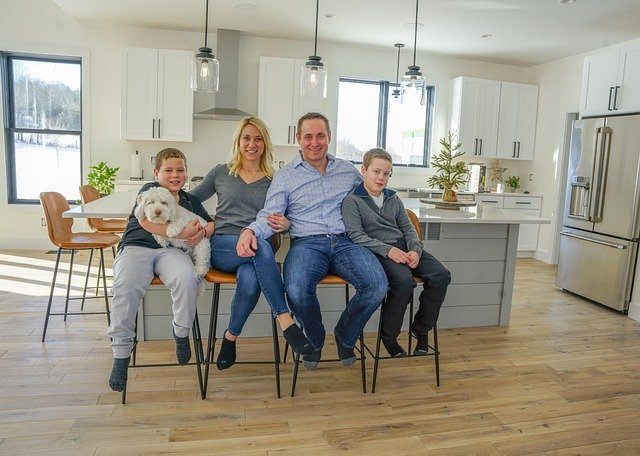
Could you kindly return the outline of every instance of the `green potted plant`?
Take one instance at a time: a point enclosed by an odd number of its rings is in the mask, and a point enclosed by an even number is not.
[[[462,143],[454,143],[455,136],[452,132],[448,132],[447,136],[441,139],[440,143],[442,147],[440,154],[432,158],[432,165],[437,170],[436,174],[428,179],[429,185],[442,187],[444,190],[442,200],[448,202],[456,202],[457,198],[456,189],[467,182],[468,169],[464,161],[458,160],[465,152],[460,150]]]
[[[519,187],[520,189],[520,177],[516,176],[510,176],[505,182],[505,183],[509,188],[511,192],[515,192]]]
[[[112,193],[115,186],[115,177],[120,167],[111,168],[103,161],[98,164],[89,167],[89,172],[87,176],[87,183],[97,189],[100,194],[104,196]]]

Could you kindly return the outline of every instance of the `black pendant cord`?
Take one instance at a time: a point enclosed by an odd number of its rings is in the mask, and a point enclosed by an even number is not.
[[[205,48],[209,46],[207,46],[208,24],[208,14],[209,4],[209,0],[206,0],[206,8],[205,27],[205,41],[204,46]]]
[[[316,7],[316,19],[315,28],[314,47],[314,56],[317,55],[317,45],[318,29],[318,25],[319,5],[319,0],[316,1],[317,4]]]
[[[413,62],[413,66],[415,66],[416,58],[417,35],[418,15],[418,10],[419,0],[416,0],[416,12],[415,16],[414,37],[414,41]]]

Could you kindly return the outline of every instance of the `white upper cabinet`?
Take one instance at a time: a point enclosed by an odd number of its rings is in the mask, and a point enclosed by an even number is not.
[[[141,48],[127,48],[123,54],[122,71],[121,139],[163,141],[180,141],[191,142],[193,138],[193,93],[190,88],[190,63],[193,53],[188,51],[164,50]]]
[[[497,156],[501,158],[525,160],[533,160],[535,133],[537,114],[538,86],[532,85],[503,82],[501,88],[498,136]]]
[[[299,117],[308,112],[313,111],[322,112],[323,99],[299,98],[299,89],[301,68],[305,64],[305,60],[282,58],[260,56],[259,73],[258,116],[266,123],[270,131],[272,140],[275,145],[297,145],[295,136]]]
[[[580,111],[581,117],[618,114],[623,114],[640,111],[640,41],[614,48],[586,57],[584,61]]]
[[[451,130],[458,135],[458,139],[462,144],[462,149],[470,156],[496,157],[500,99],[500,82],[466,77],[458,77],[453,80],[451,123]]]

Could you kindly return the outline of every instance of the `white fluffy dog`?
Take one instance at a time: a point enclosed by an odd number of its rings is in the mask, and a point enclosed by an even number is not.
[[[194,247],[188,246],[186,240],[174,238],[186,227],[189,222],[197,218],[203,226],[207,223],[203,218],[179,205],[169,190],[163,187],[154,187],[138,195],[136,208],[134,215],[140,220],[145,218],[153,223],[166,224],[167,237],[153,234],[154,239],[163,247],[173,246],[189,253],[194,263],[197,276],[203,276],[208,272],[210,265],[210,244],[208,239],[204,238]]]

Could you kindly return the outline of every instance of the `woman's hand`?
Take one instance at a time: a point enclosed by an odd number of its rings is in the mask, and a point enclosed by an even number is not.
[[[290,226],[290,222],[288,220],[283,214],[279,213],[273,213],[266,216],[267,222],[271,229],[273,229],[276,233],[280,233],[288,230]]]
[[[258,246],[256,237],[254,232],[250,229],[244,229],[241,233],[238,240],[236,248],[238,256],[243,257],[251,257],[255,256]]]

